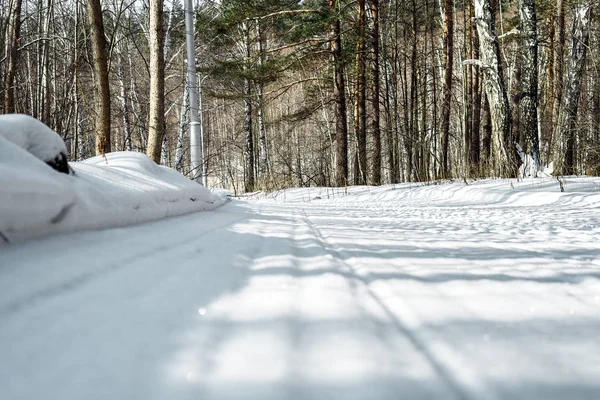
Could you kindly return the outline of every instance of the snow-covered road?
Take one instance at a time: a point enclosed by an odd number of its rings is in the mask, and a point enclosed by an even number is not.
[[[544,195],[543,199],[500,191],[469,192],[472,200],[451,196],[451,190],[423,190],[351,196],[330,200],[324,197],[307,202],[260,200],[235,202],[211,212],[199,213],[134,227],[66,235],[41,241],[0,248],[0,399],[240,399],[281,400],[362,399],[599,399],[600,391],[600,194]]]

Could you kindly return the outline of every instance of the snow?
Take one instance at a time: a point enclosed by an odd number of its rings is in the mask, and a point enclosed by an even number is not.
[[[60,153],[67,154],[67,149],[62,139],[58,134],[41,122],[27,115],[21,114],[4,114],[0,116],[0,138],[4,138],[43,161],[49,161],[54,160]]]
[[[140,223],[197,211],[214,209],[226,201],[226,196],[214,194],[199,184],[190,180],[171,169],[157,165],[143,154],[128,152],[109,153],[104,157],[97,157],[78,163],[70,163],[77,176],[57,173],[37,157],[14,143],[0,136],[0,230],[4,240],[0,240],[0,247],[5,241],[16,242],[57,234],[91,229],[110,228]],[[5,122],[6,116],[0,122]]]
[[[212,210],[128,227],[63,234],[36,241],[0,247],[0,393],[1,399],[264,399],[598,399],[600,393],[600,179],[566,177],[563,194],[556,179],[492,180],[434,185],[407,184],[378,187],[292,189],[269,194],[259,193]],[[175,174],[126,153],[107,158],[73,165],[81,181],[49,171],[65,187],[65,201],[80,194],[83,186],[97,187],[99,179],[115,184],[110,199],[102,190],[86,192],[98,211],[110,204],[120,216],[138,200],[152,205],[151,197],[180,184]],[[131,188],[130,171],[140,183]],[[118,194],[135,188],[135,197]]]

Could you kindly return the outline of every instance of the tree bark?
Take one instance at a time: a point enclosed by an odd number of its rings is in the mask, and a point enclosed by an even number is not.
[[[488,172],[491,170],[492,159],[492,120],[490,106],[487,95],[482,89],[482,96],[484,100],[483,105],[483,118],[482,116],[483,124],[482,147],[482,155],[486,165]],[[482,173],[485,171],[481,171]]]
[[[372,101],[373,113],[372,124],[373,150],[371,176],[371,184],[376,185],[381,185],[381,141],[380,118],[380,77],[379,70],[380,66],[379,41],[379,0],[371,0],[371,14],[373,21],[371,36],[371,42],[373,50],[372,76],[373,82],[373,94]]]
[[[336,16],[332,19],[331,26],[331,50],[334,67],[334,91],[335,107],[336,129],[336,186],[348,186],[348,136],[344,73],[344,63],[342,57],[341,24],[336,8],[339,0],[329,0],[330,12]]]
[[[90,25],[90,32],[94,61],[94,72],[96,96],[96,116],[95,120],[96,140],[96,155],[103,155],[111,151],[111,139],[110,134],[111,122],[110,95],[108,73],[108,67],[106,49],[107,45],[105,36],[102,12],[100,0],[88,0],[88,17]]]
[[[189,107],[189,99],[188,90],[187,86],[184,86],[184,92],[182,96],[182,103],[180,113],[178,138],[176,152],[176,167],[177,171],[181,172],[183,171],[184,155],[184,146],[185,134],[187,123],[187,115]]]
[[[554,113],[553,115],[554,106],[555,76],[554,78],[555,60],[555,20],[554,16],[549,16],[547,19],[548,31],[548,44],[546,52],[547,61],[547,65],[546,69],[547,73],[546,82],[547,91],[545,94],[546,103],[544,117],[544,123],[540,139],[540,152],[544,148],[545,155],[548,156],[548,151],[553,129]]]
[[[259,137],[259,169],[261,177],[264,179],[267,172],[268,163],[267,154],[267,136],[264,112],[264,84],[260,78],[257,84],[257,102]],[[258,59],[261,72],[264,65],[264,35],[260,27],[260,21],[255,22],[257,26],[258,48],[259,55]]]
[[[123,130],[124,135],[125,149],[127,151],[133,151],[132,142],[131,126],[129,104],[127,97],[128,88],[127,88],[125,83],[126,79],[125,72],[125,61],[122,49],[120,48],[118,58],[118,76],[121,101]],[[125,52],[129,51],[126,43],[125,42],[124,47]]]
[[[4,80],[4,113],[15,113],[15,79],[18,62],[18,48],[20,36],[21,24],[21,20],[22,0],[14,0],[11,4],[9,12],[6,40],[6,65]]]
[[[554,110],[553,112],[554,118],[553,122],[555,123],[559,116],[562,99],[563,90],[564,68],[564,48],[566,39],[565,18],[565,0],[557,0],[556,11],[557,11],[556,22],[558,26],[558,38],[555,46],[554,65],[555,67],[554,76],[556,80],[554,86]]]
[[[453,57],[453,33],[454,29],[453,16],[453,0],[444,0],[444,37],[443,41],[445,65],[444,88],[441,129],[442,173],[443,178],[450,178],[449,163],[449,138],[450,116],[451,107],[452,85]]]
[[[246,77],[244,79],[243,97],[244,99],[244,131],[246,139],[245,154],[246,161],[245,188],[245,192],[253,192],[255,184],[255,170],[254,147],[252,112],[251,83],[250,78]],[[249,22],[243,22],[244,45],[245,47],[245,60],[244,69],[248,70],[251,54],[250,33]]]
[[[565,175],[573,175],[576,171],[575,154],[576,124],[581,90],[587,51],[592,12],[592,2],[588,1],[575,8],[571,38],[571,46],[568,61],[568,69],[565,84],[566,94],[560,112],[557,126],[558,130],[555,138],[557,147],[555,161],[555,173]]]
[[[388,58],[384,58],[384,71],[385,92],[384,105],[386,116],[385,130],[386,148],[386,157],[389,183],[395,183],[397,179],[396,158],[396,147],[394,139],[395,133],[395,124],[393,116],[395,115],[396,110],[392,110],[394,103],[394,93],[395,91],[392,84],[393,79],[392,74],[391,62]],[[383,50],[384,57],[388,54],[386,49],[388,41],[384,38],[383,45],[384,49]]]
[[[472,117],[470,153],[470,162],[471,174],[477,176],[481,173],[481,149],[480,151],[481,123],[482,93],[481,80],[481,74],[479,68],[473,68],[473,89],[472,87],[473,96]],[[472,37],[473,59],[478,60],[480,56],[479,43],[479,39],[476,30],[476,24],[474,20],[474,11],[472,6],[471,9],[471,31]]]
[[[367,168],[366,127],[366,72],[365,49],[366,23],[365,0],[358,0],[357,32],[358,40],[356,50],[356,86],[355,109],[355,128],[357,139],[358,163],[358,184],[363,185],[367,184]]]
[[[161,154],[163,139],[165,133],[164,100],[165,69],[164,58],[164,45],[163,12],[164,0],[150,0],[150,33],[149,37],[150,57],[149,65],[150,69],[150,92],[148,142],[147,151],[147,155],[157,163],[161,163]]]
[[[492,127],[492,149],[493,169],[491,173],[500,176],[511,176],[515,174],[515,167],[512,156],[514,143],[508,143],[511,137],[511,110],[503,74],[500,49],[495,21],[490,0],[475,0],[475,15],[480,43],[481,63],[485,79],[484,83],[488,101],[490,105],[490,112]],[[511,151],[507,151],[507,146],[511,146]]]
[[[536,171],[540,164],[540,155],[538,129],[538,51],[537,18],[535,4],[535,0],[520,0],[521,35],[522,41],[522,61],[521,84],[522,90],[520,102],[521,108],[521,118],[523,130],[522,134],[526,140],[528,151],[531,153],[535,163]]]

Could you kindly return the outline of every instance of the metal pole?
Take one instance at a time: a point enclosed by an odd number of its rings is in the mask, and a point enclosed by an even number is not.
[[[201,125],[198,121],[198,91],[196,73],[194,34],[194,12],[192,0],[185,0],[185,15],[186,37],[187,62],[188,82],[188,86],[190,106],[190,151],[191,173],[191,178],[202,183],[199,179],[202,173],[201,169],[203,165],[203,157],[201,135]]]
[[[207,174],[205,158],[204,133],[203,113],[202,90],[202,86],[204,81],[209,75],[205,75],[200,81],[199,86],[199,109],[200,131],[201,158],[202,162],[201,172],[202,184],[206,187],[207,185]]]

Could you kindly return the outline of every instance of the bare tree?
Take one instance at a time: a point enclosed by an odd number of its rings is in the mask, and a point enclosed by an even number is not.
[[[110,93],[108,67],[106,48],[107,46],[104,30],[104,25],[100,0],[88,0],[88,17],[90,26],[92,47],[94,58],[94,72],[96,96],[96,116],[95,120],[96,140],[96,155],[103,155],[111,151],[111,138],[110,133],[111,124]]]
[[[444,47],[445,72],[444,79],[444,93],[442,113],[441,152],[442,150],[442,173],[443,177],[448,178],[450,174],[449,169],[449,147],[448,143],[449,139],[450,117],[452,93],[453,50],[454,25],[453,20],[453,0],[444,0],[444,37],[443,41]]]
[[[470,157],[470,166],[472,175],[479,175],[481,172],[481,134],[480,136],[481,124],[482,94],[481,79],[481,73],[479,68],[474,68],[473,72],[472,87],[472,96],[473,102],[471,128],[471,142],[469,147]],[[478,60],[480,55],[479,44],[479,39],[477,33],[476,24],[473,20],[470,25],[473,55],[473,59]],[[470,7],[470,18],[473,19],[474,15],[473,7]]]
[[[372,105],[373,111],[372,126],[373,150],[371,168],[371,183],[374,185],[381,185],[381,141],[380,118],[380,76],[379,71],[380,67],[379,40],[379,0],[371,0],[371,15],[372,19],[371,44],[373,53],[372,68],[373,91],[372,98]]]
[[[22,0],[15,0],[10,2],[8,17],[8,22],[6,39],[6,67],[4,79],[4,113],[15,113],[15,90],[14,83],[17,70],[18,54],[18,50],[21,26],[21,18]]]
[[[160,163],[161,159],[161,152],[165,127],[164,86],[165,82],[164,43],[163,14],[164,0],[150,0],[150,33],[149,37],[150,55],[150,88],[149,121],[148,142],[147,153],[156,163]]]
[[[532,155],[537,169],[540,164],[540,156],[538,126],[538,49],[537,22],[537,18],[535,4],[535,0],[520,0],[520,10],[521,28],[522,48],[521,52],[522,60],[522,69],[521,78],[522,92],[520,102],[522,115],[521,115],[524,134],[527,140],[528,148]]]
[[[500,176],[513,174],[514,166],[512,162],[512,151],[507,151],[507,146],[511,136],[511,111],[506,86],[504,79],[500,48],[496,27],[495,19],[490,0],[475,0],[475,18],[479,35],[481,60],[477,62],[483,72],[485,89],[490,107],[490,112],[492,131],[492,148],[494,165],[491,172]]]
[[[268,169],[267,150],[267,135],[265,122],[264,97],[264,84],[261,78],[257,83],[257,100],[258,118],[259,140],[259,169],[261,177],[264,179]],[[261,28],[261,21],[257,20],[256,23],[257,36],[258,54],[258,62],[261,69],[264,67],[265,60],[264,45],[265,38]]]
[[[243,78],[244,82],[243,96],[244,106],[244,130],[246,141],[245,151],[246,167],[245,172],[246,176],[245,183],[245,192],[253,192],[255,183],[255,163],[252,112],[252,103],[251,82],[250,77],[246,76]],[[251,57],[250,28],[249,21],[244,21],[242,24],[245,54],[244,69],[248,71]]]
[[[365,0],[358,0],[357,32],[358,38],[356,49],[356,88],[354,113],[357,144],[357,158],[358,164],[356,170],[355,183],[363,185],[367,184],[367,146],[366,123],[366,68],[365,51],[366,19]]]
[[[341,23],[337,12],[338,0],[329,0],[330,11],[334,16],[331,22],[331,49],[334,72],[334,88],[335,108],[336,130],[336,186],[348,186],[348,160],[347,156],[348,148],[348,139],[347,114],[345,92],[344,67],[342,56]]]
[[[566,93],[560,110],[556,136],[555,173],[570,175],[576,173],[575,156],[576,120],[577,120],[584,68],[586,60],[592,12],[592,2],[587,0],[575,7],[571,37],[571,45],[568,60],[568,69],[565,84]]]

